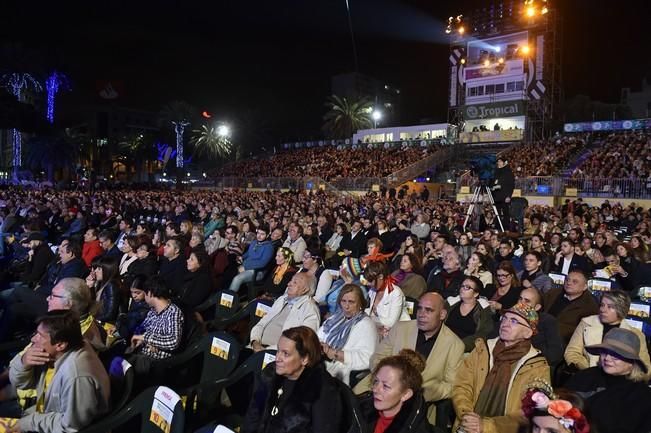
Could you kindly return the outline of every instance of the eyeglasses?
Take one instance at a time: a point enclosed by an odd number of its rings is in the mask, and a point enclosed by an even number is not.
[[[511,318],[504,316],[503,315],[500,319],[500,322],[506,322],[513,326],[518,325],[530,328],[530,326],[521,322],[520,322],[515,318]]]
[[[66,297],[61,295],[57,295],[53,293],[52,293],[47,297],[50,298],[55,298],[62,299],[66,299]]]
[[[461,290],[470,290],[474,291],[475,289],[475,288],[469,285],[462,284],[460,287]]]
[[[495,275],[499,278],[504,278],[513,276],[510,274],[498,273]]]

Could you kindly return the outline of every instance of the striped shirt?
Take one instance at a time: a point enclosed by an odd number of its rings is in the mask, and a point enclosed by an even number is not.
[[[180,346],[182,335],[184,319],[182,312],[175,304],[171,303],[158,314],[153,308],[148,313],[142,325],[145,331],[143,335],[144,340],[144,344],[140,346],[140,353],[148,356],[154,359],[164,359],[170,357],[173,351]]]

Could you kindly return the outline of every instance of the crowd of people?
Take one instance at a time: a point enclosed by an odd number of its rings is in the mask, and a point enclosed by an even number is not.
[[[518,145],[511,148],[503,154],[509,161],[517,177],[540,176],[551,176],[559,174],[561,170],[565,169],[572,158],[586,148],[586,137],[576,136],[562,136],[527,144]]]
[[[358,149],[342,149],[332,146],[306,148],[281,152],[263,160],[250,159],[227,165],[217,175],[222,176],[255,177],[290,177],[319,176],[327,180],[355,177],[385,177],[416,162],[439,149],[438,145],[431,144],[426,147],[415,146],[386,148],[378,147],[368,150],[365,144],[360,144]]]
[[[599,140],[599,146],[573,171],[572,176],[576,178],[605,178],[639,179],[646,180],[651,176],[651,135],[643,131],[629,134],[611,134]]]
[[[625,319],[639,287],[650,283],[651,212],[640,207],[608,203],[593,208],[579,199],[559,207],[529,206],[523,236],[498,232],[495,219],[482,218],[481,233],[464,232],[462,225],[467,205],[415,195],[401,198],[373,193],[358,197],[293,191],[283,192],[115,190],[97,192],[8,189],[0,191],[2,246],[0,341],[7,341],[33,334],[30,344],[11,359],[2,377],[0,424],[8,431],[77,431],[107,412],[110,399],[106,367],[101,355],[108,350],[132,363],[138,381],[151,384],[155,364],[184,350],[189,324],[206,320],[201,305],[218,290],[251,297],[248,306],[263,302],[270,307],[244,337],[241,361],[257,352],[274,350],[276,359],[251,383],[227,390],[232,406],[247,414],[241,432],[348,432],[342,399],[334,398],[346,386],[356,394],[365,428],[374,432],[519,432],[522,428],[540,431],[621,433],[651,431],[648,348],[644,333]],[[125,345],[121,353],[114,350],[119,341]]]

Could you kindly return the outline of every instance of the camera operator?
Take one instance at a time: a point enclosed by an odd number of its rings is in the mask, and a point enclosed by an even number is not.
[[[505,231],[510,229],[510,219],[509,210],[511,198],[514,188],[515,180],[514,175],[505,157],[501,156],[497,158],[497,168],[495,172],[493,183],[491,189],[495,205],[501,217],[503,226]]]

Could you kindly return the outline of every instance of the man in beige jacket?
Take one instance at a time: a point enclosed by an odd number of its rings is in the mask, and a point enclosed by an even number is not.
[[[426,401],[431,404],[428,413],[428,419],[431,424],[436,424],[436,402],[450,398],[453,384],[464,353],[464,343],[443,323],[447,315],[445,308],[445,302],[439,293],[426,292],[421,296],[418,303],[416,320],[398,322],[391,329],[387,337],[383,338],[376,349],[375,353],[371,359],[371,370],[375,367],[382,358],[398,354],[403,349],[409,349],[417,351],[426,358],[426,367],[422,373],[423,379],[423,394]],[[360,382],[353,390],[358,394],[371,390],[371,379],[369,375]]]

